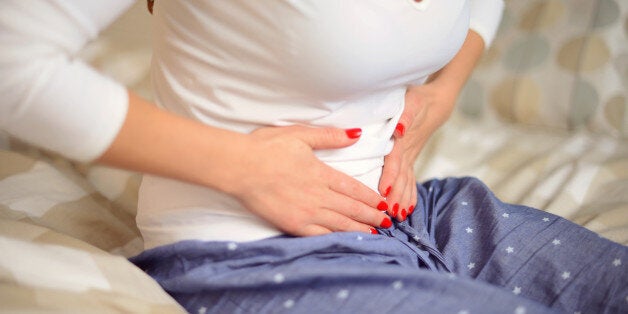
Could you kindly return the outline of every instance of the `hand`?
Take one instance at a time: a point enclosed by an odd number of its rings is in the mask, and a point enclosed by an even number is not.
[[[395,142],[392,151],[385,157],[383,170],[379,185],[379,192],[387,198],[389,215],[400,221],[406,220],[407,215],[412,213],[417,202],[416,180],[414,173],[414,164],[424,145],[432,134],[447,120],[453,109],[456,97],[456,93],[451,92],[443,86],[438,85],[435,81],[427,84],[408,88],[405,97],[405,107],[393,136]]]
[[[233,162],[241,167],[232,177],[230,192],[243,203],[245,207],[285,232],[299,236],[310,236],[323,234],[335,231],[357,231],[377,233],[373,227],[389,227],[392,223],[386,214],[376,209],[385,200],[377,193],[355,179],[326,165],[313,154],[314,149],[331,149],[349,146],[357,142],[361,130],[357,129],[347,130],[331,128],[312,128],[300,126],[262,128],[251,133],[246,151]]]

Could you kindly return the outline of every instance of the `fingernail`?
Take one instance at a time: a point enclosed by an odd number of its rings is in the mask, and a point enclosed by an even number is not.
[[[373,234],[378,234],[378,231],[375,229],[371,227],[370,229],[370,233]]]
[[[385,217],[380,224],[380,227],[383,228],[390,228],[392,226],[392,222],[390,218],[386,217]]]
[[[387,197],[390,192],[392,187],[390,185],[385,191],[384,195],[382,196]]]
[[[378,205],[377,208],[378,210],[383,211],[387,210],[388,208],[388,206],[386,202],[385,201],[381,201]]]
[[[413,205],[411,205],[408,210],[408,214],[412,214],[415,208],[415,206]]]
[[[358,138],[361,136],[362,132],[363,131],[359,128],[352,128],[354,129],[349,129],[345,130],[346,133],[349,138],[354,139]]]
[[[406,220],[407,214],[406,209],[402,209],[401,214],[401,220],[403,220],[401,221]]]
[[[392,216],[397,216],[397,215],[399,208],[399,204],[397,203],[396,202],[393,206],[392,212]]]
[[[405,132],[405,126],[403,124],[399,123],[396,126],[395,130],[399,133],[400,136],[403,136]]]

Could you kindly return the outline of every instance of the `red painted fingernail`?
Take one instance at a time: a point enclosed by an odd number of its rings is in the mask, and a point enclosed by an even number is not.
[[[415,206],[413,205],[411,205],[408,210],[408,214],[412,214],[415,208]]]
[[[390,185],[385,191],[384,195],[382,196],[387,197],[390,192],[392,187]]]
[[[349,138],[354,139],[358,138],[361,136],[362,132],[363,131],[359,128],[352,128],[354,129],[349,129],[345,130],[346,133]]]
[[[397,216],[397,215],[399,208],[399,204],[397,203],[396,202],[393,206],[392,212],[392,216]]]
[[[402,221],[406,219],[407,215],[406,209],[402,209],[401,214],[401,219]]]
[[[378,205],[377,208],[378,210],[383,211],[387,210],[388,208],[388,206],[386,202],[385,201],[381,201]]]
[[[383,228],[388,228],[392,226],[392,222],[390,218],[386,217],[385,217],[380,224],[380,227]]]
[[[370,228],[370,233],[373,234],[378,234],[378,231],[376,229],[372,228]]]
[[[403,124],[399,123],[396,126],[395,130],[399,133],[400,136],[403,136],[405,132],[405,126]]]

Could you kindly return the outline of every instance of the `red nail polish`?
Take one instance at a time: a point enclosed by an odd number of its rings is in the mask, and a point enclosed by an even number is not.
[[[380,225],[381,228],[388,228],[392,226],[392,222],[390,218],[386,217],[382,220],[382,221]]]
[[[377,208],[378,210],[383,211],[387,210],[388,208],[388,206],[386,202],[385,201],[381,201],[378,205]]]
[[[401,221],[406,220],[407,214],[406,209],[402,209],[401,214],[401,220],[403,220]]]
[[[399,204],[397,203],[396,202],[393,206],[392,212],[392,216],[397,216],[399,208]]]
[[[408,214],[412,214],[415,208],[415,206],[413,205],[411,205],[408,210]]]
[[[370,233],[373,234],[379,234],[377,230],[373,228],[370,228]]]
[[[345,130],[346,133],[349,138],[354,139],[358,138],[361,136],[362,132],[363,131],[359,128],[352,128],[354,129],[349,129]]]
[[[392,187],[390,185],[385,191],[384,195],[382,196],[387,197],[390,192]]]
[[[400,136],[403,136],[405,132],[405,126],[403,124],[399,123],[396,126],[395,130],[399,133]]]

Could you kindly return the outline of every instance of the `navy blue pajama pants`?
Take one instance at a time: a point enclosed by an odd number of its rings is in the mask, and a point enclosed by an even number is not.
[[[628,313],[628,249],[564,219],[529,207],[507,204],[499,201],[483,183],[473,178],[449,178],[444,180],[434,180],[418,185],[419,199],[416,209],[408,219],[388,229],[380,229],[380,235],[356,233],[335,233],[323,236],[299,238],[283,236],[245,243],[185,241],[148,250],[131,260],[144,270],[191,313],[519,313]]]

